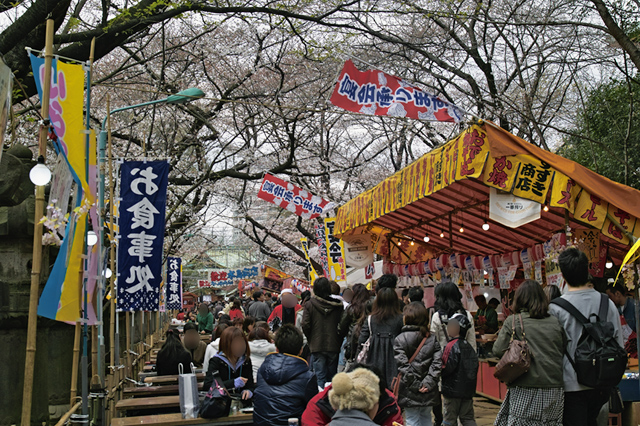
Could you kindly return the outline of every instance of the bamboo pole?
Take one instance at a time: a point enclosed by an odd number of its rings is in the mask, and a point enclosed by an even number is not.
[[[56,424],[56,426],[61,426],[65,425],[68,420],[70,419],[71,415],[75,413],[80,406],[81,406],[82,402],[80,401],[73,405],[73,400],[72,402],[72,406],[70,410],[62,416]]]
[[[44,186],[36,186],[35,193],[35,212],[32,269],[31,276],[27,338],[23,391],[21,426],[30,426],[36,349],[37,325],[37,310],[42,261],[42,244],[43,226],[40,221],[43,214],[45,205],[44,192]],[[48,19],[46,23],[45,48],[44,77],[42,84],[43,90],[41,108],[41,116],[44,121],[40,126],[38,155],[46,159],[46,146],[48,134],[49,101],[51,84],[51,73],[53,53],[54,20]]]
[[[126,374],[129,375],[131,374],[131,366],[132,366],[130,349],[131,351],[131,328],[130,315],[131,315],[129,311],[127,311],[125,320],[126,324],[126,352],[127,366],[127,370]]]
[[[110,279],[110,365],[115,367],[116,345],[116,335],[115,330],[116,318],[116,300],[117,296],[115,288],[115,279],[116,275],[115,264],[115,239],[113,215],[115,210],[114,201],[113,163],[110,112],[110,95],[107,93],[107,112],[108,134],[108,159],[109,181],[109,197],[110,213],[109,217],[110,231],[110,268],[112,272]]]
[[[73,351],[72,372],[71,380],[70,399],[70,404],[73,405],[76,399],[77,395],[78,370],[79,368],[80,345],[81,333],[81,326],[80,322],[76,322],[75,328],[74,347]]]

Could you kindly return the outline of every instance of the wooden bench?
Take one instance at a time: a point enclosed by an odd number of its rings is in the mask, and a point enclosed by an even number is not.
[[[249,425],[253,424],[253,415],[240,413],[232,416],[214,419],[204,419],[200,418],[194,419],[183,419],[181,413],[175,413],[171,414],[154,415],[123,418],[116,418],[112,419],[112,426],[156,425],[168,426],[201,425]]]
[[[164,376],[150,376],[145,378],[144,381],[146,383],[152,383],[157,385],[176,384],[178,383],[178,375],[168,375]],[[198,382],[203,381],[206,375],[203,373],[196,373],[196,375]]]
[[[168,396],[160,396],[140,398],[135,398],[123,399],[117,402],[115,407],[117,412],[124,412],[134,410],[148,410],[164,408],[175,408],[180,406],[180,402],[179,395],[172,395]]]
[[[179,391],[178,385],[165,385],[163,386],[153,386],[147,387],[145,386],[124,388],[123,393],[125,397],[137,397],[135,398],[152,396],[169,395],[178,395]],[[203,390],[203,382],[198,382],[198,389],[199,391]]]

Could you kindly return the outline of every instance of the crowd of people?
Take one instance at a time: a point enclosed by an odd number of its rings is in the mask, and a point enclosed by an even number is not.
[[[475,315],[465,309],[458,285],[446,280],[435,286],[435,304],[425,307],[423,288],[415,287],[398,294],[396,275],[382,275],[371,292],[362,283],[343,290],[334,282],[319,277],[313,284],[313,294],[307,291],[297,296],[288,288],[277,297],[259,290],[253,292],[251,300],[236,298],[209,306],[201,304],[196,312],[180,313],[185,322],[183,342],[176,331],[170,331],[157,359],[157,374],[177,374],[178,364],[201,366],[206,374],[204,388],[208,389],[216,377],[237,398],[252,402],[256,425],[280,425],[292,418],[299,419],[302,425],[447,425],[475,426],[474,402],[479,362],[476,343],[476,327],[482,334],[499,332],[492,353],[498,358],[508,351],[511,340],[526,340],[532,354],[530,369],[510,383],[495,423],[500,426],[531,425],[597,426],[598,414],[609,399],[610,389],[588,387],[577,373],[572,362],[584,327],[565,304],[571,304],[587,317],[602,314],[602,305],[607,308],[606,318],[598,318],[610,324],[611,337],[622,347],[623,343],[619,306],[630,324],[629,303],[614,287],[608,290],[609,297],[595,290],[590,283],[588,258],[576,248],[569,248],[559,256],[559,265],[569,289],[563,296],[533,280],[524,281],[516,290],[507,316],[500,329],[496,309],[500,301],[476,297],[478,309]],[[198,334],[212,334],[210,343],[202,342]]]

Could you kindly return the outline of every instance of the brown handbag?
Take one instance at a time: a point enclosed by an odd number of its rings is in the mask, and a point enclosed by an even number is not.
[[[399,393],[400,384],[402,376],[402,373],[398,373],[397,376],[392,379],[391,389],[396,398],[398,397]],[[425,336],[421,342],[413,355],[408,362],[409,364],[413,363],[413,362],[420,351],[426,342],[428,336]]]
[[[512,333],[508,349],[504,354],[496,366],[494,373],[494,377],[507,384],[511,383],[524,374],[529,371],[531,363],[532,354],[526,340],[522,317],[518,314],[522,330],[522,340],[514,340],[515,332],[515,314],[513,317]]]

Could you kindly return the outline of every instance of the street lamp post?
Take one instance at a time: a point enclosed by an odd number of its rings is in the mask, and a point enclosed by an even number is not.
[[[157,104],[184,104],[204,97],[205,93],[201,90],[197,88],[189,88],[162,99],[152,101],[120,108],[110,111],[108,116],[103,120],[99,138],[99,195],[98,193],[99,213],[101,218],[105,217],[104,205],[105,191],[105,151],[107,147],[108,134],[107,129],[107,121],[112,114],[119,112]],[[105,350],[104,343],[104,336],[102,303],[104,292],[104,284],[105,274],[100,270],[97,275],[99,280],[98,289],[98,322],[99,326],[98,335],[99,337],[98,352],[99,374],[104,384],[104,364],[103,355]],[[101,270],[103,266],[102,259],[102,255],[104,236],[104,231],[103,226],[99,226],[99,242],[98,257]],[[114,333],[113,338],[115,345],[115,363],[119,366],[119,333]],[[112,309],[110,314],[115,315],[115,300],[116,294],[112,287],[111,302]],[[111,199],[111,207],[113,210],[113,199]],[[102,224],[102,218],[99,223]]]

